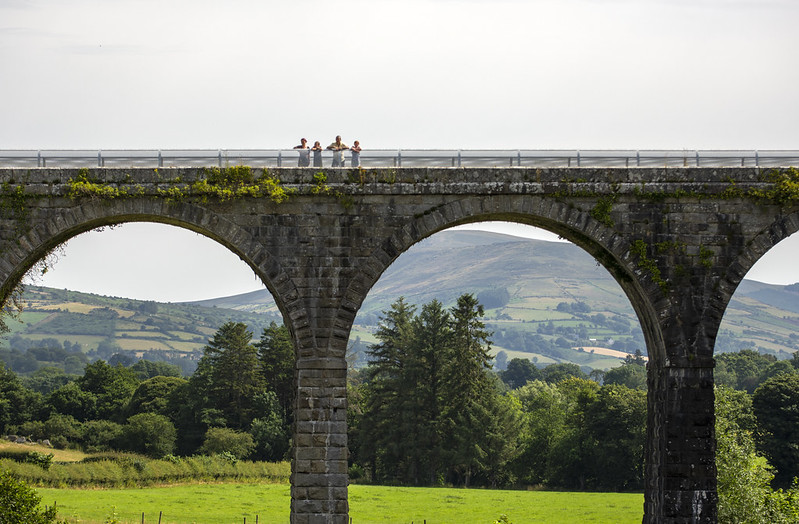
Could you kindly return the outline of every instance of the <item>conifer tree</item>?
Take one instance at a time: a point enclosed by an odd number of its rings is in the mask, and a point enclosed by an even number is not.
[[[394,478],[401,476],[402,464],[402,433],[407,430],[408,425],[403,421],[397,419],[405,412],[400,405],[400,400],[411,393],[407,388],[404,374],[407,354],[412,338],[412,323],[415,307],[406,303],[404,297],[400,297],[384,312],[375,335],[380,342],[370,347],[368,354],[370,358],[370,366],[368,374],[369,387],[365,394],[362,441],[362,453],[372,467],[373,478]]]
[[[417,436],[417,445],[414,449],[415,470],[418,475],[414,479],[414,483],[424,482],[433,485],[443,471],[442,456],[447,444],[443,433],[442,416],[442,395],[444,390],[445,368],[452,352],[452,334],[449,313],[437,299],[423,306],[420,315],[414,319],[414,352],[416,357],[413,362],[414,374],[418,384],[417,399],[419,418],[419,428]]]
[[[222,410],[229,426],[236,429],[247,429],[256,415],[254,402],[255,396],[263,391],[265,383],[259,369],[256,348],[251,344],[252,334],[244,323],[228,322],[219,328],[204,350],[204,359],[208,359],[211,370],[211,396],[217,409]]]
[[[473,474],[480,469],[486,457],[486,443],[481,441],[480,437],[490,416],[485,396],[491,393],[492,385],[487,372],[490,368],[490,335],[481,319],[484,314],[483,308],[472,294],[464,294],[459,297],[456,304],[451,310],[452,350],[445,369],[446,377],[442,426],[451,440],[448,452],[450,464],[468,488]]]
[[[263,330],[260,341],[255,344],[263,376],[268,388],[275,393],[286,423],[290,422],[292,415],[292,404],[294,396],[294,377],[295,357],[294,348],[288,328],[284,325],[278,325],[272,321],[269,326]]]

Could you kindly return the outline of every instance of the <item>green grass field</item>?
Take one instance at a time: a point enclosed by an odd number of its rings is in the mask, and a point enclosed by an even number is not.
[[[512,524],[553,523],[639,523],[643,515],[643,495],[622,493],[582,493],[441,488],[411,488],[353,485],[349,487],[350,515],[353,524],[426,523],[433,524],[491,524],[504,513]],[[163,524],[229,524],[247,522],[276,523],[289,522],[290,493],[288,484],[196,484],[154,488],[94,490],[60,489],[37,489],[46,506],[57,502],[60,517],[70,523],[95,524],[112,522],[140,524],[144,513],[146,523],[157,523],[161,511]]]

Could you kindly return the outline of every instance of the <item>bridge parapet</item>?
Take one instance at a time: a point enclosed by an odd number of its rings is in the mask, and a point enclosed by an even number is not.
[[[667,195],[713,194],[724,191],[734,184],[765,188],[774,183],[768,179],[768,173],[784,173],[788,168],[594,168],[419,168],[332,169],[290,168],[250,168],[253,177],[267,176],[303,193],[323,184],[354,194],[435,193],[468,193],[474,190],[509,193],[537,193],[562,195],[566,192],[617,193],[663,193]],[[27,193],[46,195],[68,194],[72,182],[85,179],[96,184],[131,189],[141,188],[144,195],[160,195],[158,190],[173,187],[190,190],[191,184],[215,176],[223,178],[241,168],[172,167],[168,168],[0,168],[0,182],[23,186]]]

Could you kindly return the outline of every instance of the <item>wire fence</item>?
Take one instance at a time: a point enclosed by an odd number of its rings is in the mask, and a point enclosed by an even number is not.
[[[350,152],[343,152],[340,167],[349,168],[355,167],[374,168],[431,167],[474,168],[499,167],[629,167],[668,168],[691,167],[786,167],[799,165],[799,150],[472,150],[450,149],[363,150],[356,161]],[[239,165],[247,165],[255,167],[334,167],[334,151],[315,152],[291,149],[223,149],[211,150],[189,149],[127,150],[54,150],[0,150],[0,167],[40,168],[127,167],[224,167]]]

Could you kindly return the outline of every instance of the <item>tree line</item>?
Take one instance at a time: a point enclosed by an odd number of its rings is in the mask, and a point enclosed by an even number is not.
[[[511,359],[504,371],[493,372],[488,352],[492,340],[482,321],[483,309],[471,295],[463,295],[449,311],[435,300],[418,308],[399,299],[384,312],[375,335],[379,341],[368,349],[368,366],[351,374],[349,393],[350,416],[351,478],[380,483],[416,485],[482,485],[491,486],[536,485],[560,489],[638,490],[643,487],[646,420],[646,363],[639,351],[627,357],[622,365],[607,371],[593,370],[587,374],[576,364],[562,363],[539,368],[527,359]],[[751,350],[717,355],[716,388],[720,514],[732,522],[794,522],[799,520],[799,493],[795,479],[799,473],[799,356],[785,361]],[[756,506],[760,521],[739,517]]]
[[[593,370],[586,374],[577,364],[561,363],[539,368],[527,359],[511,359],[504,371],[493,372],[490,353],[491,335],[483,322],[483,308],[473,295],[462,295],[449,310],[436,300],[418,307],[399,299],[382,315],[366,367],[349,373],[349,413],[350,475],[353,480],[414,485],[512,486],[533,485],[563,489],[635,490],[642,489],[646,415],[646,364],[640,353],[629,356],[621,366],[607,371]],[[292,419],[294,352],[287,328],[272,323],[257,341],[244,323],[226,322],[208,342],[194,374],[185,380],[174,365],[141,360],[130,366],[97,361],[86,365],[82,376],[68,375],[61,369],[44,367],[24,378],[0,367],[0,432],[49,439],[57,446],[78,446],[92,452],[114,448],[153,455],[227,452],[239,457],[279,460],[288,454]],[[721,511],[739,508],[745,502],[776,522],[777,508],[795,508],[799,499],[793,480],[799,473],[799,358],[782,360],[750,350],[716,356],[718,468]],[[55,343],[41,350],[60,355],[67,353]]]
[[[228,322],[220,327],[204,348],[196,370],[188,379],[181,378],[180,368],[166,363],[141,360],[129,367],[100,360],[87,364],[81,376],[70,375],[55,367],[40,368],[24,380],[0,364],[0,434],[14,434],[35,439],[48,439],[57,447],[80,447],[88,451],[125,450],[160,457],[169,454],[181,454],[229,452],[238,457],[271,460],[284,460],[289,448],[292,415],[293,347],[287,329],[274,323],[264,329],[259,340],[252,342],[253,334],[244,323]]]

